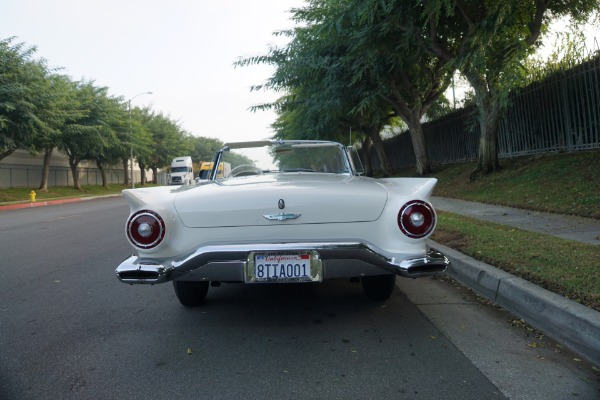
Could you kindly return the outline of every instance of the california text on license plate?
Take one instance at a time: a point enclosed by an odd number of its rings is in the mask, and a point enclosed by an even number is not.
[[[256,253],[251,253],[247,264],[247,268],[245,276],[247,283],[301,282],[322,281],[322,270],[321,261],[315,251],[307,251],[305,252],[294,252],[278,253],[274,252]]]

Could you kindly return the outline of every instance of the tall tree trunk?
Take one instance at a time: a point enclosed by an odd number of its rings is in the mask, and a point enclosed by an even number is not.
[[[481,133],[479,147],[479,154],[477,171],[483,174],[488,174],[497,171],[501,169],[498,156],[499,150],[498,140],[499,126],[498,110],[496,108],[491,110],[479,110],[480,114]]]
[[[152,183],[154,184],[158,184],[158,167],[154,166],[152,168],[153,174],[153,178]]]
[[[126,187],[129,186],[130,186],[129,177],[129,159],[127,158],[123,158],[122,160],[123,164],[124,178],[124,183],[123,183]]]
[[[501,168],[498,157],[499,150],[498,141],[498,136],[501,112],[500,104],[495,100],[493,95],[488,88],[485,79],[476,72],[470,72],[465,74],[468,80],[475,92],[480,125],[480,136],[478,165],[476,170],[471,173],[471,180],[479,173],[488,174],[500,170]]]
[[[146,165],[141,163],[138,163],[138,164],[140,168],[140,176],[141,174],[140,181],[140,185],[144,185],[146,181]]]
[[[47,192],[48,190],[49,171],[52,157],[53,148],[45,149],[43,161],[43,165],[42,176],[41,180],[40,185],[37,190],[39,190]]]
[[[365,175],[371,177],[373,176],[373,172],[371,156],[371,140],[369,136],[365,134],[365,137],[362,143],[362,151],[364,162]]]
[[[407,122],[413,148],[416,160],[416,174],[420,176],[430,174],[432,170],[431,164],[428,155],[425,137],[420,119],[420,117],[416,115],[412,115],[410,119]]]
[[[101,173],[102,183],[103,188],[108,188],[108,184],[107,179],[106,172],[105,170],[102,162],[97,160],[96,163],[97,167]]]
[[[404,93],[408,93],[412,97],[412,101],[407,101],[403,93],[395,82],[390,82],[390,86],[394,97],[387,99],[395,112],[408,126],[416,162],[416,171],[417,175],[424,175],[432,172],[431,164],[429,159],[426,142],[421,122],[421,118],[448,85],[448,81],[440,86],[436,86],[437,90],[431,89],[425,101],[423,100],[410,84],[410,79],[405,76],[397,82],[404,88]]]
[[[381,169],[382,169],[384,176],[390,176],[394,173],[392,165],[385,151],[381,137],[378,128],[368,128],[367,133],[370,138],[378,156]]]
[[[75,189],[80,190],[81,190],[80,179],[79,181],[78,165],[80,161],[79,159],[69,156],[69,165],[72,173],[73,181],[73,185]]]

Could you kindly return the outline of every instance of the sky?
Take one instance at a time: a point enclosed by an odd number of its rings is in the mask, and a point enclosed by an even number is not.
[[[234,68],[233,63],[241,58],[267,54],[270,46],[284,46],[287,40],[272,33],[294,27],[289,9],[303,6],[303,0],[101,0],[0,0],[0,38],[16,37],[15,41],[37,47],[36,59],[44,58],[50,67],[63,68],[62,72],[75,80],[93,80],[97,86],[108,87],[111,95],[132,99],[132,106],[150,106],[155,113],[162,113],[178,123],[182,129],[194,135],[216,138],[224,142],[266,139],[274,134],[270,126],[277,116],[271,111],[249,111],[251,106],[275,100],[280,94],[265,91],[251,92],[249,87],[265,82],[273,73],[273,68],[265,65]]]

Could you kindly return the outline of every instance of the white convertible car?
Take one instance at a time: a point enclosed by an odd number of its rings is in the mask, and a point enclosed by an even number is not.
[[[413,278],[443,273],[450,262],[441,253],[427,248],[426,241],[436,226],[436,215],[429,199],[437,180],[429,178],[398,178],[376,179],[361,176],[360,164],[349,149],[338,143],[322,141],[273,141],[227,143],[215,156],[214,166],[227,162],[233,167],[228,176],[218,179],[215,166],[209,179],[190,186],[142,188],[122,191],[131,211],[125,227],[126,237],[137,253],[121,263],[116,270],[118,280],[128,284],[154,284],[172,281],[179,301],[186,306],[197,306],[203,304],[210,286],[218,286],[223,282],[243,282],[247,284],[269,284],[319,282],[325,279],[346,278],[361,282],[366,295],[373,300],[386,301],[394,289],[396,275]]]

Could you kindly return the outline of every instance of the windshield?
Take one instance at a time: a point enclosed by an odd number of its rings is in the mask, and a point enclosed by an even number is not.
[[[188,167],[172,167],[171,169],[171,173],[177,173],[188,172]]]
[[[266,173],[312,173],[349,174],[351,171],[344,147],[337,143],[331,142],[304,141],[282,141],[271,144],[263,142],[249,143],[233,143],[229,145],[230,150],[223,152],[221,161],[225,163],[227,171],[224,175],[225,178],[239,176]]]

